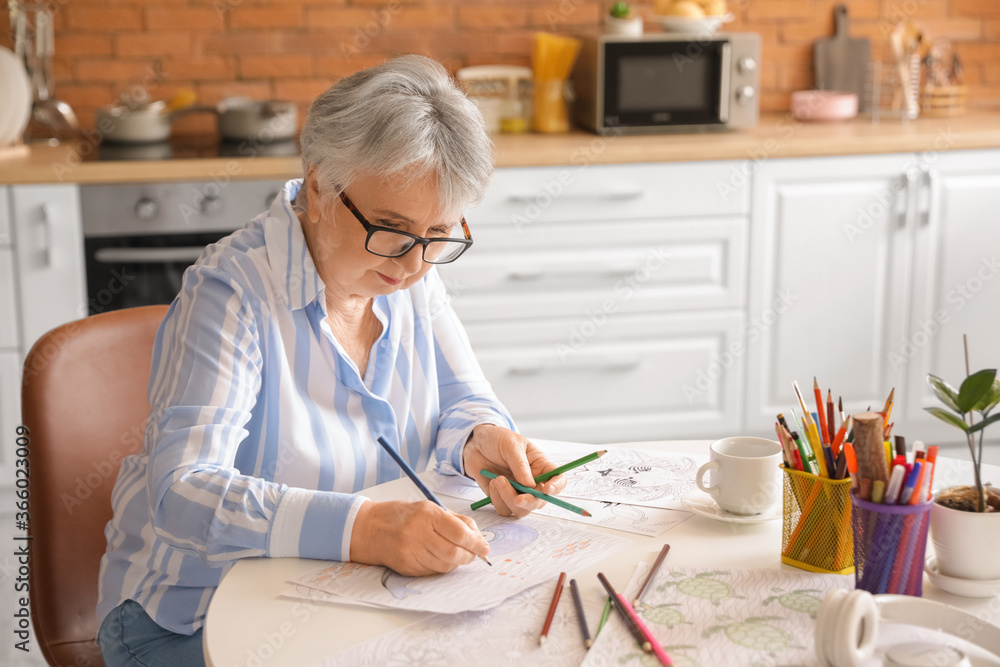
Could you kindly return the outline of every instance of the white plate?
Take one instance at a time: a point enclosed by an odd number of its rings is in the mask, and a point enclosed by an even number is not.
[[[684,495],[681,499],[681,503],[688,509],[696,514],[722,522],[740,524],[756,524],[778,519],[781,515],[777,505],[769,511],[755,515],[742,515],[734,514],[722,509],[711,496],[700,491],[694,490]]]
[[[706,16],[701,18],[693,18],[677,16],[653,15],[653,19],[659,22],[667,32],[710,34],[717,32],[721,27],[723,23],[731,22],[734,18],[733,14]]]
[[[925,563],[925,571],[933,584],[944,591],[960,596],[974,598],[987,598],[1000,595],[1000,580],[971,580],[952,577],[942,574],[937,570],[936,556],[929,556]]]
[[[0,147],[11,145],[21,136],[27,126],[31,111],[32,97],[30,83],[22,63],[9,49],[0,46],[0,97]]]

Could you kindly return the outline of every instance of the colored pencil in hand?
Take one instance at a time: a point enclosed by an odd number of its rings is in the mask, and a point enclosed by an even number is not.
[[[390,455],[403,471],[418,488],[427,499],[448,511],[444,505],[423,482],[405,460],[381,437],[376,440]],[[492,565],[486,556],[479,555],[477,557],[492,567]]]
[[[593,644],[587,624],[585,613],[581,596],[575,579],[571,579],[570,584],[572,595],[577,614],[578,621],[583,638],[585,647],[589,648]]]
[[[564,587],[566,576],[566,572],[561,572],[559,576],[552,600],[539,638],[539,644],[544,644],[557,608]]]
[[[507,478],[508,481],[514,489],[520,492],[529,494],[542,500],[586,517],[592,517],[591,513],[584,509],[561,500],[553,496],[548,495],[534,489],[521,484],[514,480]],[[490,479],[494,479],[500,476],[483,468],[480,473],[484,476]]]
[[[553,470],[534,477],[535,484],[547,481],[557,475],[562,474],[597,459],[607,453],[607,450],[601,450],[587,455],[556,468]],[[486,497],[475,502],[471,505],[471,509],[476,510],[480,509],[492,503],[492,498]]]
[[[664,544],[659,554],[642,584],[638,590],[634,599],[633,606],[639,606],[641,596],[653,578],[663,562],[670,549],[670,544]]]

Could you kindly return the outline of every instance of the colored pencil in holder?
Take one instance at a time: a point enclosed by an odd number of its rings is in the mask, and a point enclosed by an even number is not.
[[[785,468],[784,474],[782,545],[781,559],[784,563],[813,572],[849,574],[854,571],[851,524],[850,479],[841,480],[826,478]]]

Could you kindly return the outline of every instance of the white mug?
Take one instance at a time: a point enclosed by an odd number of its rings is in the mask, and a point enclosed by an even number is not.
[[[782,459],[782,448],[776,441],[754,437],[731,437],[716,441],[710,446],[711,460],[699,469],[696,476],[696,483],[699,489],[711,495],[722,509],[734,514],[747,515],[759,514],[771,508],[780,496],[781,484],[779,469]],[[706,486],[702,478],[709,471],[713,471],[713,486]]]

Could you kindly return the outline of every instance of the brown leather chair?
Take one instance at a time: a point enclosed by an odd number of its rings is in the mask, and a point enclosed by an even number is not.
[[[26,357],[22,389],[22,423],[29,429],[30,511],[30,565],[31,617],[35,636],[49,665],[103,667],[103,661],[95,640],[98,629],[96,614],[99,563],[106,546],[104,527],[112,516],[110,497],[123,457],[141,451],[145,425],[150,409],[146,398],[154,336],[167,310],[167,306],[151,306],[103,313],[61,326],[40,337]]]

